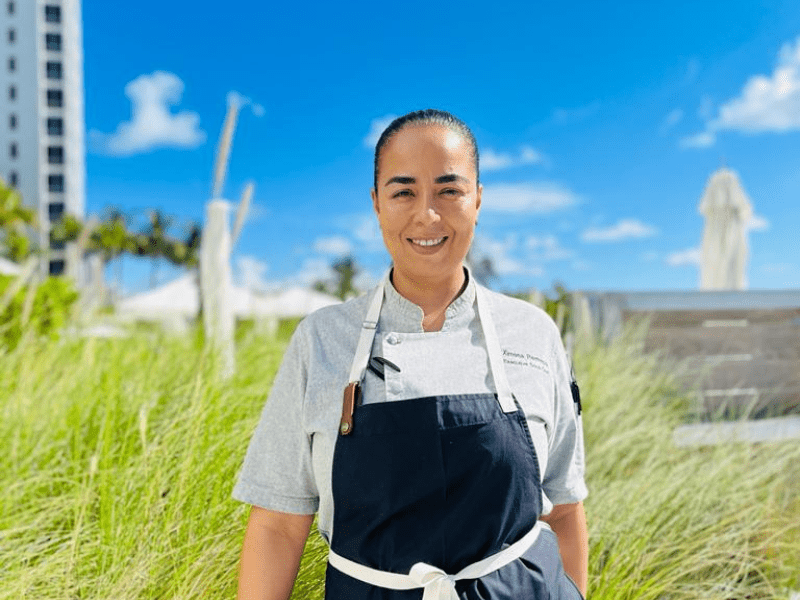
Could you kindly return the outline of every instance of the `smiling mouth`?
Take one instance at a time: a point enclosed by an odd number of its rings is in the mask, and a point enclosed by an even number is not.
[[[421,239],[407,238],[413,244],[425,247],[430,247],[437,246],[442,244],[447,240],[447,236],[442,237],[430,239]]]

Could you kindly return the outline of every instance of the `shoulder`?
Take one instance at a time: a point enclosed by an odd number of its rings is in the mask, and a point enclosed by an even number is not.
[[[321,346],[340,345],[357,336],[367,308],[367,303],[373,292],[369,292],[345,302],[320,309],[308,315],[299,323],[295,332],[295,336],[303,340],[303,344],[310,348]]]

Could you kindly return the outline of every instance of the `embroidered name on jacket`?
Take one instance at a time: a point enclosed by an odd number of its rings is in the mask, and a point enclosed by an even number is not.
[[[503,362],[507,364],[534,368],[549,374],[549,369],[547,364],[544,360],[527,353],[522,353],[514,352],[504,349],[502,350],[503,358]]]

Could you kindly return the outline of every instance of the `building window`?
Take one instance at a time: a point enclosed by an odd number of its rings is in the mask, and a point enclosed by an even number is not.
[[[17,117],[15,114],[11,114],[10,116],[9,114],[9,129],[14,130],[16,129],[17,125]]]
[[[10,101],[12,101],[16,100],[17,93],[16,88],[14,85],[10,85],[8,89],[8,96]]]
[[[50,242],[50,249],[53,250],[61,250],[65,249],[65,242],[62,240],[57,240],[51,239]]]
[[[48,146],[48,164],[63,164],[64,160],[64,150],[62,146]]]
[[[52,136],[59,136],[63,135],[63,119],[59,118],[47,118],[47,126],[48,134]]]
[[[62,218],[65,208],[65,204],[62,202],[58,202],[54,203],[48,203],[48,217],[50,222],[53,223],[58,222]]]
[[[60,80],[62,77],[62,66],[61,62],[49,61],[46,64],[46,75],[48,79],[53,79]]]
[[[18,154],[18,146],[16,142],[11,142],[9,146],[9,152],[10,158],[15,159],[17,158]]]
[[[46,49],[50,51],[61,51],[62,47],[62,40],[60,34],[46,34]]]
[[[12,187],[18,187],[19,181],[18,175],[16,171],[11,171],[9,174],[9,182]]]
[[[63,274],[65,270],[65,260],[53,260],[49,262],[49,272],[50,276],[59,276]]]
[[[64,192],[64,175],[48,175],[48,190],[51,192]]]
[[[10,57],[8,60],[8,68],[9,72],[15,72],[16,70],[16,61],[15,57]]]
[[[63,92],[60,90],[47,90],[47,103],[48,107],[54,107],[58,108],[63,106]]]
[[[61,23],[61,11],[59,6],[45,5],[45,18],[47,22],[52,23]]]
[[[16,30],[12,28],[8,28],[8,41],[11,45],[12,44],[16,41]]]
[[[13,0],[9,0],[7,3],[7,13],[12,16],[15,12],[15,3]]]

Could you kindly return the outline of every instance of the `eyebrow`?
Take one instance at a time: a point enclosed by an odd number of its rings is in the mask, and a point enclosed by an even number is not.
[[[466,183],[469,183],[469,179],[460,175],[456,174],[448,174],[439,177],[435,179],[435,183],[439,184],[444,183],[450,183],[458,181]]]
[[[437,177],[434,181],[437,184],[450,183],[458,181],[469,183],[469,179],[457,174],[448,174]],[[394,183],[406,185],[416,183],[416,179],[414,177],[406,176],[396,176],[389,179],[384,185],[387,186]]]
[[[396,176],[389,179],[385,184],[385,187],[393,183],[404,184],[411,184],[416,183],[416,179],[414,177],[406,176]]]

